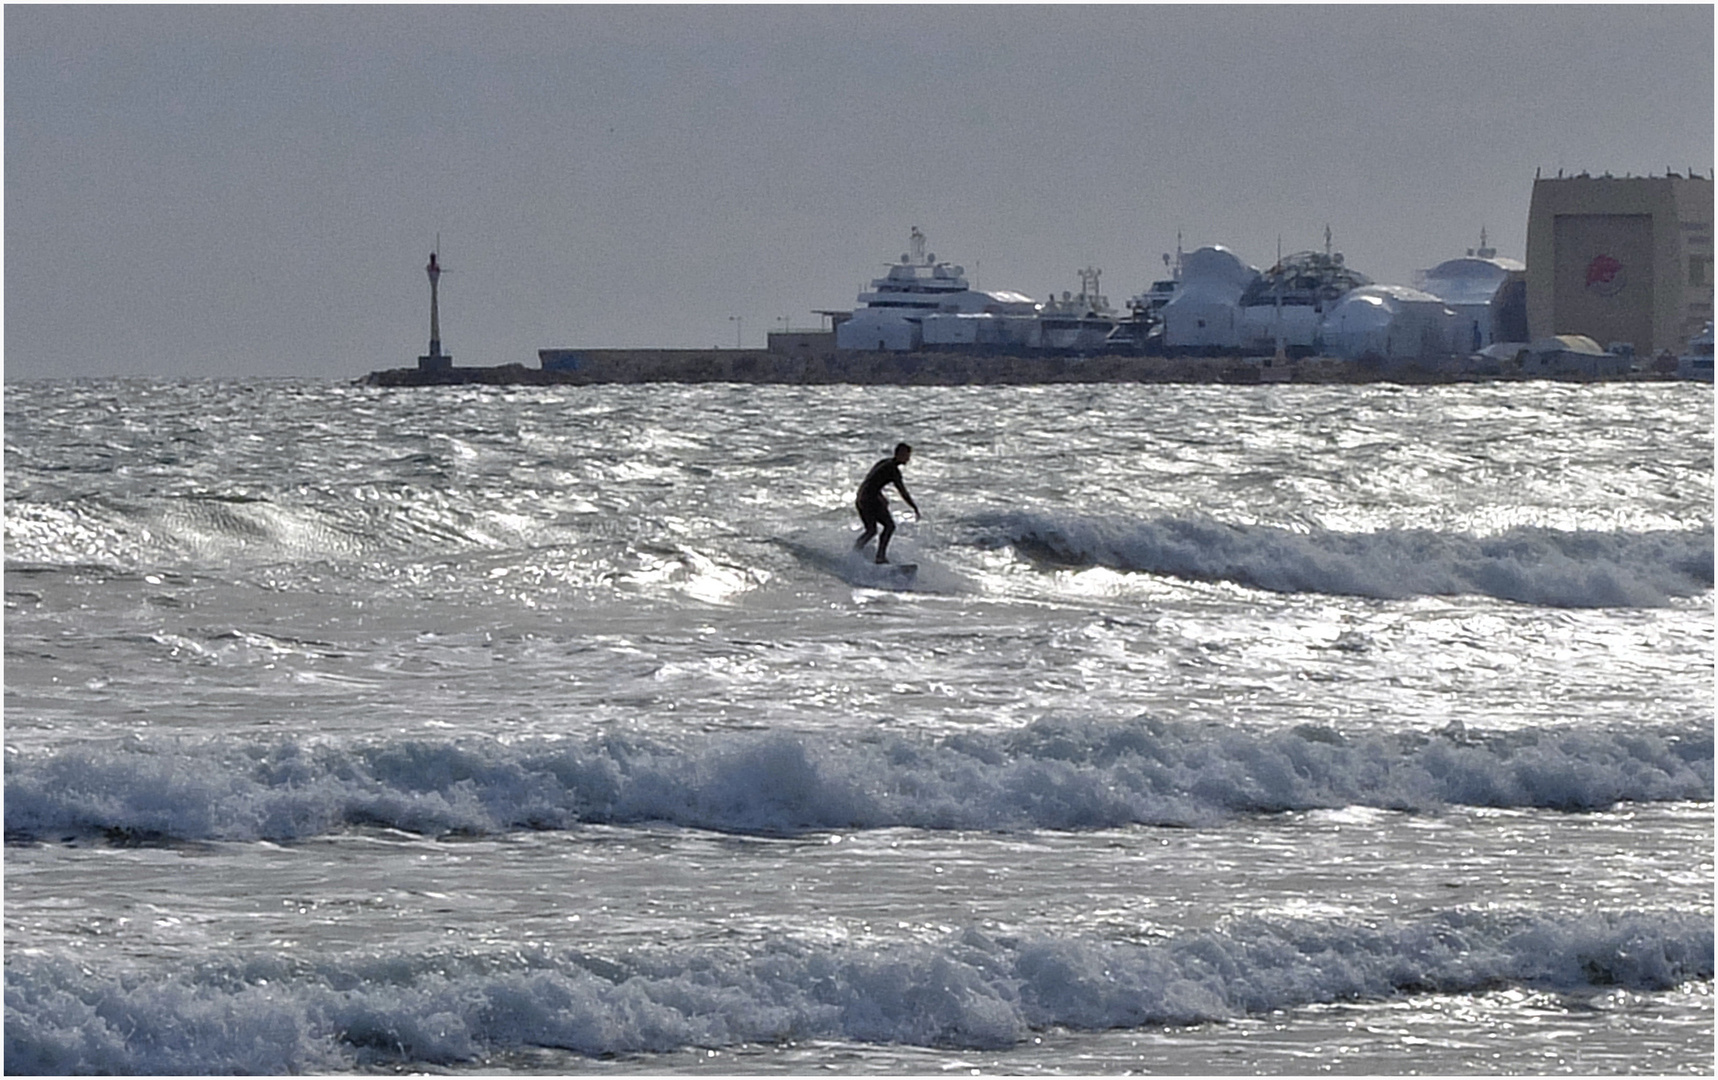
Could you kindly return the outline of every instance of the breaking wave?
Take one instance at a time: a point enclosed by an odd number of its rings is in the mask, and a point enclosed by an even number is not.
[[[1192,825],[1244,814],[1352,806],[1412,810],[1451,804],[1586,811],[1625,801],[1710,801],[1713,791],[1713,733],[1709,724],[1647,733],[1583,729],[1413,732],[1355,737],[1312,725],[1269,733],[1139,720],[1120,722],[1042,720],[1012,732],[854,739],[812,734],[713,735],[678,746],[612,735],[581,741],[405,740],[349,745],[287,739],[269,742],[129,739],[46,752],[9,752],[5,772],[5,828],[10,840],[102,835],[124,840],[298,840],[358,826],[390,827],[428,835],[485,835],[517,830],[653,822],[734,833],[781,835],[828,829],[1093,829],[1137,824]]]
[[[463,550],[525,545],[538,541],[543,530],[527,519],[445,491],[373,487],[320,507],[257,498],[189,495],[127,499],[83,498],[57,503],[11,503],[4,514],[7,567],[101,566],[122,570],[175,565],[197,568],[261,564],[310,559],[354,559],[395,552]]]
[[[1711,915],[1679,911],[1565,916],[1454,909],[1395,924],[1249,918],[1152,942],[1001,935],[970,927],[924,943],[821,943],[780,936],[722,947],[631,950],[607,957],[545,946],[505,951],[230,957],[172,970],[149,962],[10,956],[5,979],[5,1061],[9,1073],[280,1073],[419,1063],[454,1064],[538,1046],[590,1055],[641,1053],[803,1039],[978,1048],[1007,1048],[1038,1028],[1096,1029],[1195,1024],[1317,1003],[1524,986],[1571,992],[1595,986],[1661,991],[1713,976],[1714,942]]]
[[[1205,518],[1164,518],[1143,521],[1019,512],[979,520],[978,527],[1033,558],[1071,566],[1097,566],[1205,581],[1225,581],[1277,592],[1302,592],[1393,599],[1431,595],[1483,595],[1516,602],[1555,607],[1656,607],[1712,590],[1714,582],[1714,536],[1712,528],[1613,533],[1518,527],[1486,538],[1414,528],[1369,533],[1303,532],[1263,525],[1232,525]]]

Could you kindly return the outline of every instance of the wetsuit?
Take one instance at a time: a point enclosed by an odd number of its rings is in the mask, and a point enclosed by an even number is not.
[[[859,487],[856,498],[856,507],[865,530],[855,544],[855,548],[863,547],[881,529],[876,560],[880,563],[886,562],[887,545],[896,527],[883,491],[890,484],[895,485],[911,506],[912,500],[904,485],[899,466],[893,456],[878,462],[870,471]]]

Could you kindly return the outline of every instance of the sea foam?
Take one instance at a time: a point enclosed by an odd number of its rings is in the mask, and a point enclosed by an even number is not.
[[[1302,532],[1266,525],[1231,525],[1207,518],[1124,519],[1021,511],[979,518],[976,525],[989,542],[1013,545],[1032,558],[1073,566],[1096,566],[1204,581],[1226,581],[1276,592],[1301,592],[1392,599],[1429,595],[1479,595],[1550,607],[1655,607],[1710,591],[1714,583],[1714,535],[1712,529],[1612,533],[1520,527],[1484,537],[1422,529],[1390,529],[1367,533]]]
[[[921,943],[813,943],[782,935],[727,946],[636,949],[605,957],[546,945],[496,954],[454,950],[416,955],[365,953],[310,957],[263,953],[180,967],[150,961],[31,956],[9,958],[5,987],[5,1060],[9,1073],[187,1073],[316,1071],[395,1064],[468,1062],[530,1047],[554,1047],[595,1056],[810,1039],[1002,1049],[1048,1027],[1095,1029],[1197,1024],[1323,1002],[1381,1000],[1405,994],[1473,992],[1510,984],[1577,993],[1601,987],[1660,991],[1713,976],[1714,946],[1710,914],[1677,911],[1566,916],[1455,909],[1384,925],[1337,920],[1234,919],[1212,929],[1152,942],[1006,934],[970,927]]]
[[[1324,726],[1267,732],[1140,719],[1124,722],[1047,719],[1007,732],[877,735],[858,740],[824,733],[713,734],[673,744],[626,736],[508,742],[484,739],[370,741],[129,739],[7,755],[5,828],[12,839],[104,834],[125,840],[296,840],[368,824],[434,835],[655,822],[727,832],[778,835],[829,829],[1093,829],[1138,824],[1192,825],[1244,814],[1358,806],[1419,811],[1449,804],[1587,811],[1626,801],[1711,800],[1713,791],[1713,736],[1709,723],[1649,732],[1578,728],[1487,732],[1470,729],[1350,737]]]

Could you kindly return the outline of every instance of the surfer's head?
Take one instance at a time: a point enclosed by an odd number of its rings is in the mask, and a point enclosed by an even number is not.
[[[894,459],[897,464],[905,464],[909,462],[912,454],[912,449],[910,445],[903,442],[896,445],[894,452]]]

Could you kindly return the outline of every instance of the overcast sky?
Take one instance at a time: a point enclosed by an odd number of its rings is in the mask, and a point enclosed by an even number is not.
[[[545,346],[760,347],[769,328],[817,325],[816,309],[845,308],[921,226],[937,256],[964,264],[979,286],[1045,296],[1079,288],[1078,270],[1092,264],[1116,307],[1162,275],[1162,252],[1221,242],[1255,265],[1322,244],[1326,225],[1352,267],[1394,284],[1475,244],[1482,225],[1501,254],[1521,259],[1534,170],[1645,175],[1714,167],[1714,8],[1701,6],[1099,7],[5,7],[5,377],[139,375],[352,377],[414,363],[428,340],[427,255],[440,234],[442,342],[460,365],[531,364]]]

